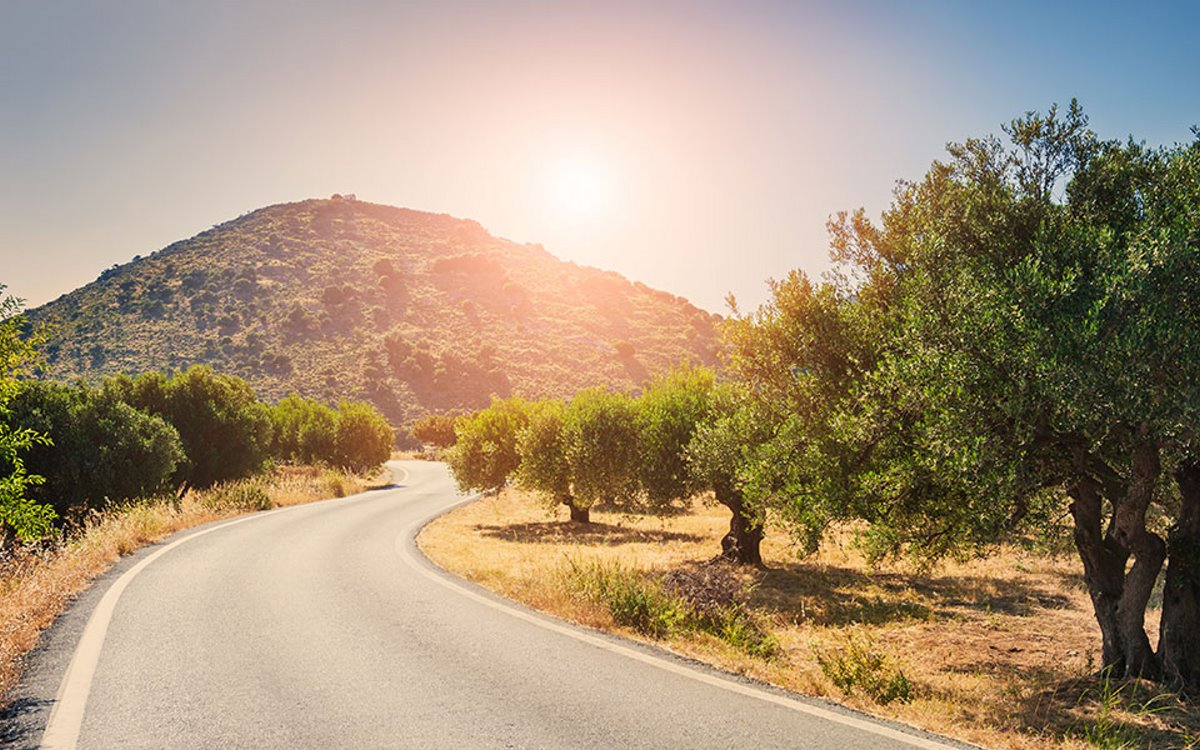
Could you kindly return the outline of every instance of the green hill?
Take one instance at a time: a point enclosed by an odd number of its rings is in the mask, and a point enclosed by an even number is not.
[[[428,411],[480,407],[493,394],[533,397],[568,394],[599,382],[623,388],[639,385],[647,374],[686,360],[713,363],[716,317],[677,297],[614,274],[561,261],[535,245],[521,245],[492,236],[474,221],[336,197],[266,207],[104,272],[96,281],[28,313],[33,324],[50,324],[50,339],[44,349],[52,378],[69,378],[181,368],[202,362],[248,379],[260,394],[273,400],[293,392],[320,399],[361,398],[373,402],[397,425]]]

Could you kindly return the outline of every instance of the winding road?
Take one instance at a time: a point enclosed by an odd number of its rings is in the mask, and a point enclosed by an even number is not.
[[[418,551],[413,538],[426,521],[463,500],[441,463],[393,462],[395,485],[352,497],[271,511],[191,530],[132,555],[85,592],[42,638],[6,717],[2,741],[12,747],[151,748],[821,748],[883,749],[964,747],[955,743],[717,672],[653,648],[563,623],[513,604],[437,568]]]

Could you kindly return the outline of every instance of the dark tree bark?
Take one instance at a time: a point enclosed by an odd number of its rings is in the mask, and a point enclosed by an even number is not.
[[[1074,520],[1074,540],[1084,567],[1084,576],[1102,637],[1102,666],[1123,675],[1126,665],[1125,652],[1117,619],[1117,609],[1124,585],[1124,568],[1127,557],[1102,534],[1103,508],[1099,486],[1089,478],[1084,477],[1069,491],[1072,498],[1070,511]]]
[[[1115,505],[1109,536],[1113,537],[1118,545],[1135,559],[1125,578],[1125,586],[1118,604],[1117,617],[1125,652],[1125,676],[1158,679],[1161,675],[1161,665],[1149,642],[1145,628],[1145,610],[1166,557],[1166,544],[1160,537],[1146,529],[1146,514],[1151,502],[1160,471],[1159,451],[1156,446],[1145,444],[1135,448],[1132,458],[1129,486],[1124,499]]]
[[[746,517],[744,500],[739,490],[728,487],[719,487],[715,493],[717,500],[731,511],[730,530],[722,539],[722,557],[736,563],[762,567],[761,546],[764,533],[763,525]]]
[[[1070,491],[1075,543],[1084,567],[1084,575],[1102,636],[1103,666],[1119,676],[1159,679],[1162,665],[1150,645],[1145,629],[1145,611],[1156,580],[1166,557],[1166,546],[1162,539],[1147,529],[1145,522],[1160,470],[1158,447],[1148,443],[1138,446],[1133,452],[1128,483],[1113,482],[1114,472],[1103,466],[1104,484],[1093,478],[1094,460],[1081,450],[1077,451],[1075,461],[1079,478]],[[1103,500],[1107,496],[1113,509],[1106,533],[1102,531],[1105,519]],[[1126,566],[1131,556],[1135,560],[1126,573]]]
[[[1200,691],[1200,462],[1190,462],[1177,469],[1175,476],[1182,500],[1180,514],[1168,537],[1169,560],[1165,579],[1163,611],[1160,627],[1159,651],[1165,678],[1191,692]]]
[[[590,524],[590,508],[586,507],[577,507],[574,503],[574,497],[571,495],[564,495],[561,500],[562,504],[568,508],[570,513],[570,521],[574,523]]]

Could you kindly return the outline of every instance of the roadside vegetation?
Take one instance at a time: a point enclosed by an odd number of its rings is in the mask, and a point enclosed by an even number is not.
[[[274,405],[261,402],[245,381],[198,365],[176,374],[146,373],[135,377],[111,376],[96,384],[67,384],[37,380],[39,334],[27,329],[18,303],[0,291],[0,697],[16,683],[22,655],[35,645],[39,634],[80,590],[124,555],[181,529],[234,515],[360,492],[390,456],[395,440],[393,430],[373,406],[344,401],[335,407],[293,395]]]
[[[1060,596],[1086,592],[1091,638],[1066,650],[1087,655],[1077,675],[1050,669],[1048,680],[1101,713],[1068,727],[1049,714],[1041,726],[1003,714],[1022,715],[1017,695],[991,701],[992,711],[951,713],[953,721],[1001,726],[1012,742],[1090,742],[1098,746],[1189,746],[1197,739],[1191,723],[1156,724],[1180,713],[1129,707],[1191,704],[1200,694],[1200,474],[1196,427],[1200,411],[1200,140],[1161,149],[1096,138],[1075,102],[1065,111],[1026,114],[1005,126],[1003,135],[955,143],[921,180],[901,183],[879,223],[857,210],[830,221],[833,271],[820,283],[797,271],[772,284],[772,300],[754,312],[735,312],[722,326],[726,367],[719,375],[687,367],[651,379],[638,395],[593,388],[563,401],[505,399],[455,421],[455,442],[445,455],[463,490],[524,489],[548,508],[567,507],[570,522],[550,539],[587,538],[599,512],[660,520],[668,546],[676,542],[669,531],[704,497],[727,510],[728,525],[719,542],[719,557],[769,580],[761,549],[767,532],[783,537],[801,560],[821,560],[834,538],[853,546],[866,569],[906,569],[924,577],[960,564],[1073,547],[1074,562],[1048,591]],[[849,699],[865,695],[873,704],[916,705],[922,689],[918,676],[942,669],[943,651],[930,646],[903,655],[908,667],[874,647],[871,634],[847,634],[840,644],[810,648],[823,680]],[[608,567],[572,557],[584,601],[609,608],[608,623],[662,638],[693,619],[665,585],[674,570],[658,566],[639,579],[621,558]],[[987,674],[997,656],[980,647],[973,670]],[[1021,565],[1061,569],[1058,559],[1036,554]],[[1057,645],[1068,630],[1029,631]],[[627,618],[617,601],[640,602],[638,619]],[[1105,707],[1126,700],[1117,726]],[[947,688],[946,701],[972,700]]]

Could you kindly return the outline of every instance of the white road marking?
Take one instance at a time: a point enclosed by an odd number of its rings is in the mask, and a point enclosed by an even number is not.
[[[907,733],[879,724],[792,699],[745,684],[727,679],[621,645],[566,625],[557,623],[482,595],[439,574],[417,559],[409,548],[408,541],[433,519],[425,519],[411,525],[394,540],[396,554],[413,569],[429,580],[488,607],[539,627],[613,653],[683,677],[737,694],[757,699],[792,710],[927,750],[961,750],[962,745],[951,745]]]
[[[142,570],[164,554],[184,543],[218,530],[249,521],[310,506],[312,504],[301,504],[240,517],[194,533],[170,543],[151,554],[124,573],[108,589],[89,618],[56,695],[54,704],[39,746],[48,750],[73,750],[77,746],[87,703],[100,654],[117,603],[125,589]],[[403,483],[409,476],[407,469],[399,468],[404,475]]]

